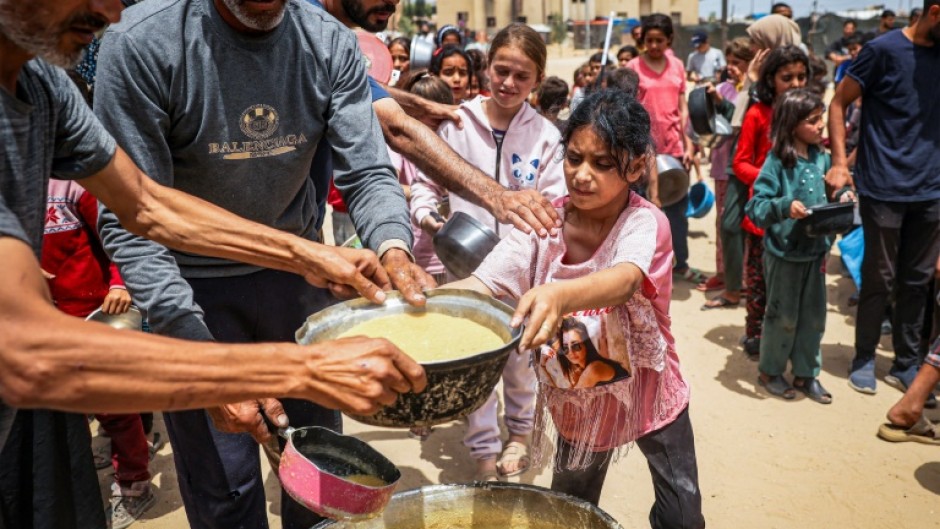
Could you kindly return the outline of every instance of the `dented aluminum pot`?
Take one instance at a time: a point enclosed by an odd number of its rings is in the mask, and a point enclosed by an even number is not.
[[[352,300],[332,306],[309,317],[296,336],[299,344],[311,344],[334,339],[359,323],[381,317],[404,312],[416,313],[428,311],[469,319],[492,330],[507,343],[501,348],[454,360],[422,363],[428,379],[428,387],[420,394],[409,393],[400,395],[394,404],[383,408],[372,416],[348,415],[353,419],[366,424],[385,427],[429,426],[463,418],[482,406],[499,380],[507,359],[517,349],[523,328],[513,329],[508,325],[514,311],[504,303],[468,290],[436,289],[425,292],[427,299],[426,307],[409,306],[398,292],[390,292],[384,305],[376,305],[363,298]]]
[[[278,476],[284,489],[294,500],[320,515],[337,520],[361,521],[378,516],[388,503],[401,476],[399,469],[380,453],[361,440],[334,432],[327,428],[311,427],[280,429],[279,434],[287,440],[284,450],[277,456],[266,451],[278,470]]]
[[[517,483],[477,482],[469,484],[427,486],[395,494],[381,516],[364,522],[352,523],[326,521],[316,525],[313,529],[515,529],[624,529],[621,525],[609,515],[594,505],[574,497],[537,486]]]

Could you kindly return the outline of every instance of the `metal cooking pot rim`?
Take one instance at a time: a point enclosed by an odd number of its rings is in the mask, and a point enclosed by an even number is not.
[[[622,525],[610,515],[595,505],[576,497],[560,492],[530,484],[506,482],[477,482],[469,483],[430,485],[396,493],[392,497],[390,505],[397,500],[409,498],[413,496],[429,496],[444,495],[462,490],[518,490],[537,493],[545,496],[558,498],[574,506],[592,513],[600,518],[602,522],[612,529],[623,529]],[[326,519],[310,529],[326,529],[337,523]]]
[[[400,396],[393,405],[384,408],[375,414],[367,416],[348,414],[351,418],[370,425],[396,428],[439,424],[464,417],[481,406],[496,385],[509,355],[514,354],[522,334],[522,327],[513,329],[508,325],[514,311],[504,303],[473,291],[454,289],[433,289],[425,292],[429,308],[458,315],[464,314],[498,332],[507,342],[501,349],[444,361],[422,363],[429,380],[428,390],[421,394],[406,393]],[[338,304],[310,316],[296,334],[298,343],[309,344],[334,338],[361,321],[380,316],[390,308],[397,312],[413,312],[421,310],[407,304],[399,292],[389,292],[384,306],[379,306],[361,298]]]
[[[389,291],[384,305],[377,305],[364,298],[359,298],[338,304],[310,316],[296,333],[295,339],[299,343],[316,343],[312,340],[305,340],[310,333],[319,323],[329,319],[341,305],[351,310],[362,309],[380,311],[383,307],[393,309],[399,307],[410,308],[399,291]],[[435,297],[450,296],[456,296],[473,299],[484,303],[507,314],[507,322],[513,312],[503,303],[488,296],[469,290],[461,289],[438,288],[424,291],[428,301]],[[451,363],[458,364],[469,358],[498,355],[510,344],[517,343],[521,338],[525,326],[521,325],[517,328],[510,330],[510,341],[498,348],[454,359],[421,362],[422,365],[446,366]]]

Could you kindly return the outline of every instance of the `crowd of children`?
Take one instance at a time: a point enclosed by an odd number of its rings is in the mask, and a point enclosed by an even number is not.
[[[495,396],[472,417],[465,442],[477,464],[476,479],[501,479],[524,471],[544,450],[531,437],[552,428],[557,438],[553,488],[597,503],[609,463],[628,444],[635,441],[649,460],[657,494],[651,518],[653,527],[698,527],[702,518],[693,440],[688,417],[688,394],[669,327],[668,304],[673,281],[687,281],[703,292],[720,291],[703,305],[703,310],[737,307],[746,298],[744,351],[757,362],[756,385],[788,401],[800,392],[818,403],[832,403],[832,396],[819,381],[826,304],[825,264],[833,238],[808,236],[799,223],[815,207],[831,202],[856,200],[852,188],[827,189],[824,178],[832,163],[824,147],[826,64],[804,46],[798,26],[783,13],[769,16],[748,27],[748,36],[729,41],[723,50],[710,49],[706,34],[695,33],[693,53],[709,57],[714,71],[700,72],[691,55],[688,70],[672,51],[674,32],[670,17],[653,13],[631,32],[636,45],[622,46],[612,58],[600,50],[574,72],[572,83],[545,75],[545,46],[535,32],[517,23],[497,33],[487,53],[463,51],[455,28],[441,28],[430,68],[415,75],[440,79],[439,91],[449,90],[463,124],[442,124],[437,132],[461,155],[511,189],[533,187],[552,200],[564,222],[559,234],[543,239],[501,226],[485,211],[452,195],[448,212],[463,211],[492,228],[503,240],[469,279],[427,268],[452,287],[470,288],[516,305],[515,323],[527,322],[520,355],[514,356],[503,374],[507,443],[500,443]],[[672,155],[690,171],[704,152],[710,161],[717,205],[715,275],[709,278],[689,264],[687,195],[666,205],[659,202],[655,156]],[[418,173],[408,179],[419,263],[427,262],[422,246],[446,221],[447,190]],[[687,82],[703,86],[720,114],[734,126],[734,133],[702,146],[689,124]],[[860,49],[858,38],[845,41],[847,56],[838,78]],[[859,101],[846,119],[850,132],[858,130]],[[659,459],[670,454],[688,463],[668,468]]]
[[[671,274],[675,280],[690,281],[702,292],[721,291],[702,306],[703,310],[738,307],[742,298],[746,300],[745,333],[741,340],[746,353],[759,362],[757,384],[776,396],[791,400],[798,390],[819,403],[831,403],[831,395],[818,381],[825,303],[824,262],[833,241],[825,237],[808,237],[795,225],[811,208],[831,201],[855,200],[850,190],[825,189],[824,181],[829,159],[824,147],[826,64],[803,44],[799,27],[783,12],[766,17],[748,28],[748,37],[733,39],[723,50],[709,49],[707,34],[695,33],[689,67],[695,66],[694,54],[714,56],[714,72],[689,72],[672,51],[673,27],[669,16],[654,13],[631,31],[636,44],[618,49],[614,59],[599,51],[575,71],[571,88],[561,79],[552,76],[533,83],[530,104],[567,136],[562,148],[570,154],[572,120],[583,104],[597,94],[615,91],[635,98],[648,114],[652,154],[673,156],[690,170],[703,150],[688,124],[687,79],[705,86],[719,113],[734,126],[734,134],[711,143],[708,154],[717,203],[715,276],[707,277],[688,263],[688,195],[666,206],[658,202],[655,168],[647,186],[640,177],[631,186],[665,214],[671,235]],[[846,56],[834,73],[838,82],[861,48],[861,39],[850,36],[841,44]],[[860,100],[852,106],[846,120],[851,142],[857,139]],[[463,85],[440,66],[432,66],[432,74],[442,76],[458,95]],[[415,224],[434,230],[442,226],[442,219],[429,216],[432,206],[422,206],[425,220]],[[487,284],[487,291],[518,297],[538,282],[516,293],[504,285]],[[491,127],[483,139],[498,138],[490,148],[499,155],[503,131]],[[520,158],[512,174],[542,171]],[[438,49],[434,63],[440,65],[445,57],[458,57],[457,50]],[[473,59],[453,59],[456,68],[474,71]],[[543,339],[562,348],[564,341],[560,336]],[[783,376],[789,362],[792,366],[792,383]],[[570,180],[562,195],[573,197]],[[481,86],[483,94],[493,94],[491,85]],[[444,126],[442,135],[458,129]],[[480,103],[467,102],[467,112]],[[500,162],[484,164],[499,168]]]
[[[556,447],[552,488],[597,504],[610,463],[634,442],[648,460],[656,495],[650,518],[652,527],[704,527],[689,406],[689,388],[682,375],[668,309],[674,281],[686,281],[702,292],[721,291],[702,306],[703,310],[733,308],[746,299],[744,351],[757,361],[756,384],[771,394],[791,401],[799,391],[815,402],[830,404],[833,396],[819,382],[826,302],[825,265],[832,238],[808,236],[798,223],[817,205],[856,200],[852,188],[828,189],[824,180],[833,163],[825,148],[824,64],[807,52],[796,25],[784,15],[771,15],[748,27],[748,36],[729,41],[710,75],[692,75],[672,51],[674,31],[670,16],[653,13],[631,32],[636,44],[618,49],[615,60],[599,51],[574,72],[573,84],[546,74],[547,49],[540,35],[524,24],[513,24],[497,32],[486,51],[465,47],[460,29],[445,25],[434,34],[435,49],[426,70],[410,63],[412,41],[399,37],[388,43],[397,88],[436,103],[455,105],[462,123],[425,121],[459,155],[510,190],[534,189],[550,200],[563,222],[558,232],[542,238],[499,223],[491,213],[433,181],[390,147],[388,151],[411,209],[414,260],[440,284],[477,291],[515,305],[514,325],[526,324],[519,352],[512,355],[503,372],[504,423],[509,438],[501,439],[496,392],[469,417],[464,443],[476,465],[476,481],[502,480],[526,472],[546,451],[537,441],[553,432]],[[702,150],[690,132],[687,88],[690,79],[701,84],[735,132],[707,146],[717,205],[715,275],[708,278],[688,262],[688,194],[662,205],[657,190],[656,156],[672,156],[690,171]],[[470,277],[455,277],[435,255],[432,239],[454,213],[460,212],[488,226],[502,240]],[[115,497],[149,495],[145,436],[138,416],[122,417],[130,434],[114,435]],[[103,304],[106,311],[127,311],[130,301],[93,238],[85,236],[82,253],[98,272],[77,317]],[[72,210],[51,204],[44,261],[56,294],[55,242],[63,239],[56,212],[76,214],[81,189],[50,191],[50,198],[70,197]],[[330,194],[335,244],[355,244],[355,229],[334,186]],[[860,39],[847,37],[845,66],[859,54]],[[846,118],[850,133],[859,130],[860,101]],[[705,55],[708,37],[696,34],[693,41]],[[132,460],[120,442],[132,436]],[[415,437],[427,438],[430,429],[414,429]],[[62,310],[68,310],[69,300],[56,296]],[[83,222],[94,227],[94,211]],[[88,230],[78,220],[73,229]],[[102,415],[104,425],[117,422]]]

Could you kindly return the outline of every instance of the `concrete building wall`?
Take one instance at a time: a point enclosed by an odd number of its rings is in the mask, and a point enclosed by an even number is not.
[[[599,16],[607,17],[611,11],[632,18],[636,18],[656,12],[669,14],[678,25],[693,25],[698,23],[698,0],[584,0],[584,3],[575,3],[570,0],[515,0],[521,8],[519,14],[526,17],[526,21],[531,24],[547,24],[547,16],[558,13],[563,19],[584,20],[586,11],[590,19]],[[457,24],[459,12],[467,13],[466,27],[471,30],[485,29],[488,17],[494,17],[496,25],[491,30],[502,28],[513,21],[513,0],[438,0],[436,21],[439,26],[446,24]]]

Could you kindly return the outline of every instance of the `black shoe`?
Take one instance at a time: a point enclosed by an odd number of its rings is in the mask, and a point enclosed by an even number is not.
[[[751,359],[755,359],[759,356],[760,350],[760,337],[749,337],[744,339],[743,346],[744,351]]]

